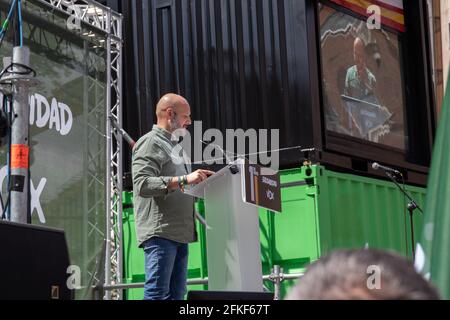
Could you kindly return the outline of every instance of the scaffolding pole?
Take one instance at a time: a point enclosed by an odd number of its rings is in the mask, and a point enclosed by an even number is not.
[[[17,74],[18,79],[14,81],[13,89],[12,116],[13,122],[11,128],[11,179],[10,183],[11,193],[10,197],[11,213],[11,221],[25,224],[29,222],[30,195],[29,174],[29,156],[30,152],[29,143],[29,103],[28,98],[29,90],[28,75],[19,76],[24,73],[24,69],[29,68],[30,52],[28,47],[13,47],[13,55],[12,74]]]
[[[271,281],[274,285],[274,300],[281,300],[281,285],[284,281],[293,280],[298,280],[305,274],[303,273],[283,274],[283,269],[278,265],[274,265],[271,275],[265,275],[261,278],[265,281]],[[129,283],[127,284],[121,284],[101,286],[97,286],[92,289],[95,291],[109,291],[121,289],[124,290],[143,288],[145,283]],[[200,279],[187,279],[187,285],[208,285],[208,277]]]

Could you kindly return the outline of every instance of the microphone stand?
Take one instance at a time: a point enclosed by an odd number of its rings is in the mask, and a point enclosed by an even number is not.
[[[412,253],[413,263],[415,260],[415,251],[414,232],[413,215],[415,210],[418,209],[423,215],[423,211],[417,203],[409,194],[404,188],[403,186],[399,184],[393,174],[388,171],[385,171],[386,174],[398,188],[409,200],[410,201],[407,205],[407,209],[409,213],[410,221],[411,244],[412,248]]]
[[[233,162],[229,157],[226,151],[224,151],[222,147],[218,145],[213,143],[201,140],[199,141],[206,145],[211,145],[217,147],[223,155],[225,157],[227,164],[231,164],[230,169],[229,167],[230,172],[234,175],[238,173],[239,173],[239,169],[237,165],[231,163],[233,163]]]
[[[131,137],[123,128],[119,127],[119,125],[116,121],[113,116],[110,116],[111,126],[112,124],[113,128],[117,130],[123,138],[130,146],[132,148],[134,148],[134,146],[136,143]]]

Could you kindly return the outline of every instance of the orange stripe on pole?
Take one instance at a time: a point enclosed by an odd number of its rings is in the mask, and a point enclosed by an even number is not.
[[[29,146],[16,144],[11,146],[11,169],[28,169],[29,167]]]

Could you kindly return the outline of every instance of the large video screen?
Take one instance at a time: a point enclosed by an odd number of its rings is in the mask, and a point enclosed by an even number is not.
[[[379,144],[403,151],[407,143],[405,116],[405,107],[400,38],[400,33],[389,31],[382,25],[377,30],[368,25],[367,19],[359,19],[348,11],[339,11],[321,3],[319,7],[320,25],[323,98],[326,127],[328,131],[362,140]]]

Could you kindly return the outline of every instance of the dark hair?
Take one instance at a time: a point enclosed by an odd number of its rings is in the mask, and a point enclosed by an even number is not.
[[[304,276],[301,277],[296,285],[287,296],[287,300],[348,300],[357,299],[436,300],[440,298],[436,289],[419,274],[415,270],[412,263],[399,255],[389,252],[371,249],[361,249],[357,250],[338,250],[320,259],[309,266]]]

